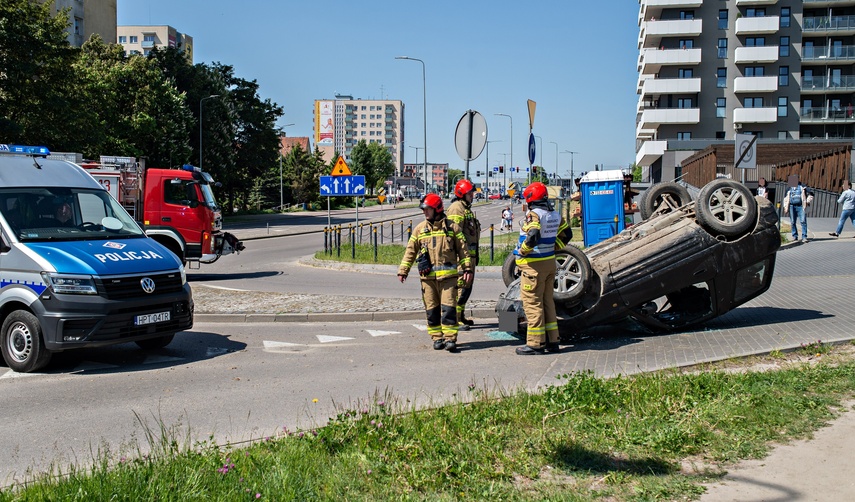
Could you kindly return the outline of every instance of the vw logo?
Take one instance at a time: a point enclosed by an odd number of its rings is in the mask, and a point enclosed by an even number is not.
[[[154,292],[155,288],[155,284],[154,280],[148,277],[143,277],[140,282],[142,288],[145,292],[150,294]]]

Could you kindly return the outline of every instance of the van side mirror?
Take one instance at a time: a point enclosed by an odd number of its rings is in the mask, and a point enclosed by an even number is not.
[[[7,243],[4,238],[0,238],[0,253],[4,253],[8,252],[12,249],[11,248]]]

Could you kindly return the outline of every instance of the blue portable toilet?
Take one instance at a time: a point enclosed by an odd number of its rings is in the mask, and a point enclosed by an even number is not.
[[[623,186],[624,174],[621,170],[590,171],[580,180],[583,242],[586,247],[596,244],[617,234],[625,228],[624,213],[624,195]]]

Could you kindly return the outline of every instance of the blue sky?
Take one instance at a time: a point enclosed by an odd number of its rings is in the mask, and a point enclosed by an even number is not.
[[[533,133],[539,136],[536,163],[553,172],[556,165],[556,149],[579,152],[572,156],[576,175],[600,163],[608,169],[625,168],[634,161],[637,68],[638,2],[631,0],[497,2],[478,0],[408,2],[383,0],[365,1],[157,0],[118,0],[118,25],[170,25],[194,38],[195,62],[231,64],[239,77],[259,82],[261,97],[278,103],[286,111],[279,124],[295,123],[286,129],[288,136],[312,136],[313,101],[343,94],[365,99],[401,99],[405,105],[405,162],[415,162],[416,150],[410,146],[424,147],[422,65],[415,61],[395,60],[395,56],[411,56],[425,61],[426,76],[428,160],[460,169],[465,165],[454,149],[454,131],[461,116],[470,108],[486,117],[489,141],[490,165],[510,164],[510,120],[493,114],[502,113],[513,116],[513,165],[527,168],[528,122],[527,99],[537,102]],[[569,176],[571,154],[558,153],[558,171],[563,178]],[[470,171],[485,168],[485,153],[470,163]],[[423,162],[424,151],[419,149],[419,162]]]

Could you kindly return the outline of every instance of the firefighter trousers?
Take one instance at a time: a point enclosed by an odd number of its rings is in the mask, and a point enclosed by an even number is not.
[[[556,270],[556,263],[554,259],[517,264],[521,272],[520,293],[524,311],[527,319],[527,345],[533,348],[542,348],[545,343],[557,343],[559,339],[556,310],[554,299],[554,285]]]
[[[427,319],[428,333],[434,341],[438,340],[457,341],[458,328],[456,304],[457,300],[457,276],[450,276],[441,280],[431,279],[425,279],[421,280],[422,297],[426,312]]]

